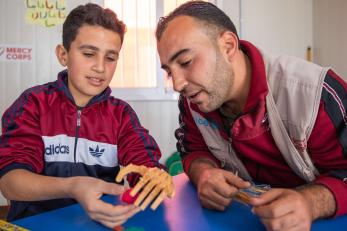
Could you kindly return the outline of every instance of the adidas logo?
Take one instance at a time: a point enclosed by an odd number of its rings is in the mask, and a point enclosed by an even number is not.
[[[69,154],[69,146],[65,145],[61,145],[61,144],[56,145],[52,144],[47,147],[45,147],[45,153],[46,155],[63,154]]]
[[[99,151],[99,146],[97,145],[95,149],[95,151],[93,148],[89,147],[89,151],[91,155],[95,157],[99,157],[104,153],[105,149],[100,149]]]

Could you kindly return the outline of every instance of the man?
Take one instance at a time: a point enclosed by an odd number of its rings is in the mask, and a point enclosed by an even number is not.
[[[120,225],[140,210],[133,205],[115,205],[103,202],[100,198],[103,194],[118,195],[124,191],[124,187],[114,183],[120,165],[125,166],[130,164],[143,165],[149,167],[160,167],[159,160],[161,153],[155,141],[141,125],[133,109],[125,102],[110,96],[111,90],[108,86],[114,74],[125,32],[125,26],[111,10],[103,8],[95,4],[80,5],[71,11],[63,25],[63,45],[57,45],[56,54],[59,62],[68,69],[59,73],[57,81],[34,87],[24,92],[4,114],[2,121],[3,132],[0,138],[0,159],[1,189],[5,197],[11,200],[11,206],[8,216],[8,221],[69,205],[78,201],[91,218],[110,228]],[[128,180],[133,186],[136,182],[135,176],[129,176]]]
[[[194,1],[182,5],[159,21],[156,32],[157,45],[162,67],[173,79],[174,89],[180,93],[179,107],[180,111],[179,121],[180,127],[176,130],[177,146],[181,154],[185,171],[197,188],[198,196],[203,206],[210,209],[223,210],[230,204],[238,190],[249,187],[251,181],[270,184],[273,188],[259,197],[250,199],[254,214],[258,215],[268,230],[309,230],[313,220],[347,214],[347,150],[346,83],[332,71],[293,57],[283,56],[276,57],[266,55],[249,42],[239,40],[235,27],[227,15],[211,3],[199,1]]]

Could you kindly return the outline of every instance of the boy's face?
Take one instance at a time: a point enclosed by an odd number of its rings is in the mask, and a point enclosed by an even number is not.
[[[68,52],[62,45],[59,45],[56,50],[57,56],[60,62],[63,66],[67,66],[68,72],[68,87],[75,101],[78,106],[85,106],[93,96],[97,95],[107,88],[112,78],[115,71],[121,47],[121,41],[120,37],[117,33],[99,26],[85,25],[80,27],[75,39],[71,44]]]

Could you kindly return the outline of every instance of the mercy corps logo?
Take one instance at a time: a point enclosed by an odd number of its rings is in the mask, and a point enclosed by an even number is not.
[[[23,61],[32,61],[33,57],[33,51],[32,47],[14,46],[6,45],[2,45],[4,46],[0,46],[0,61],[16,61],[14,62]]]
[[[69,154],[69,146],[65,145],[60,145],[62,144],[57,145],[53,145],[53,144],[45,148],[45,153],[46,155],[63,154]]]

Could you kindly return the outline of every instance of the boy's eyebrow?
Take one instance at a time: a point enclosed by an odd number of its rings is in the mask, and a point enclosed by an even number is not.
[[[79,50],[86,49],[95,50],[93,51],[97,51],[101,50],[99,48],[92,45],[81,45],[79,48]],[[108,53],[110,53],[114,54],[118,56],[119,54],[119,52],[115,50],[107,50]]]
[[[100,49],[96,47],[91,45],[82,45],[78,48],[81,50],[84,49],[88,49],[97,51]]]
[[[187,48],[186,49],[182,49],[177,52],[169,58],[169,60],[168,64],[172,63],[175,59],[183,53],[185,53],[191,50]],[[165,64],[164,64],[160,67],[163,69],[167,69],[169,67]]]

